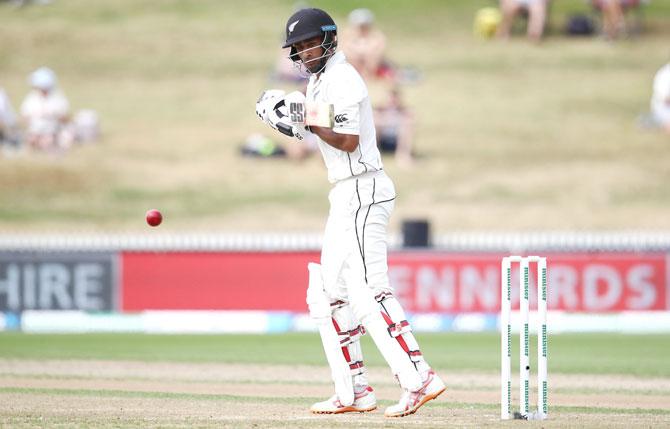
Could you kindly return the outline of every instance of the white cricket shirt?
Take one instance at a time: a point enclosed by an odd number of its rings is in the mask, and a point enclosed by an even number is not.
[[[309,81],[306,94],[306,101],[332,104],[334,108],[334,122],[333,131],[337,133],[359,135],[359,144],[356,150],[351,153],[337,149],[318,138],[318,144],[328,171],[328,180],[332,183],[368,172],[378,171],[383,169],[380,153],[377,146],[372,107],[366,85],[359,73],[347,62],[344,53],[337,51],[327,62],[324,70],[319,77],[312,75]]]
[[[58,131],[62,120],[69,114],[69,102],[63,93],[58,90],[52,90],[46,96],[36,90],[32,90],[26,97],[21,106],[21,115],[26,118],[28,125],[28,132],[35,134],[52,134]]]

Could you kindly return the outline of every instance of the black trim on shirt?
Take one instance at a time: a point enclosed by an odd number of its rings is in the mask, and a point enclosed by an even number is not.
[[[358,224],[357,222],[360,211],[362,207],[362,202],[359,189],[359,179],[356,179],[356,190],[359,206],[356,212],[354,222],[357,242],[364,268],[364,276],[366,284],[368,283],[367,274],[367,267],[365,257],[365,228],[367,224],[367,220],[370,212],[373,205],[377,205],[383,203],[393,201],[397,197],[379,201],[375,201],[374,199],[376,191],[376,179],[373,179],[372,201],[369,205],[366,213],[363,225],[361,229],[361,233],[359,236]]]
[[[376,187],[376,179],[373,179],[372,202],[369,206],[365,217],[362,229],[362,250],[361,252],[363,260],[364,267],[364,271],[366,284],[368,283],[367,276],[367,268],[365,262],[365,255],[364,251],[365,247],[365,228],[367,223],[367,219],[369,215],[371,209],[374,204],[374,198]]]
[[[364,267],[365,279],[367,285],[367,269],[365,263],[364,249],[361,244],[361,240],[358,233],[358,227],[357,223],[358,215],[362,206],[362,201],[360,196],[359,187],[359,181],[360,180],[356,179],[356,191],[359,203],[359,207],[356,211],[354,222],[355,229],[358,248],[363,262]]]

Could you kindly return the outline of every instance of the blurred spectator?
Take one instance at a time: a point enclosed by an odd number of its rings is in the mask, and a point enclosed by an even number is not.
[[[538,42],[542,39],[546,23],[548,3],[549,0],[500,0],[500,6],[502,13],[502,20],[498,29],[498,37],[506,39],[510,37],[515,18],[521,14],[527,14],[528,18],[527,31],[528,38],[534,42]]]
[[[414,135],[414,119],[412,113],[404,104],[401,97],[400,91],[396,86],[390,90],[387,102],[383,105],[375,107],[374,120],[376,127],[377,139],[379,148],[382,153],[394,153],[397,163],[404,167],[409,167],[412,163],[412,142]]]
[[[57,81],[55,73],[47,67],[43,67],[33,72],[29,77],[29,82],[33,89],[29,93],[24,100],[21,107],[21,115],[26,125],[26,141],[29,147],[42,150],[56,150],[69,148],[73,142],[74,136],[69,119],[69,103],[66,97],[57,87]]]
[[[657,125],[663,128],[666,132],[670,133],[670,62],[659,69],[654,78],[653,85],[653,93],[651,101],[651,112],[654,120]]]
[[[52,0],[10,0],[8,1],[17,7],[21,7],[26,6],[30,4],[41,5],[46,5],[51,4]]]
[[[345,54],[348,60],[365,79],[376,78],[393,78],[393,69],[385,59],[386,37],[382,32],[374,26],[374,15],[369,9],[355,9],[348,16],[348,27],[338,34],[338,46]]]
[[[293,61],[289,58],[290,48],[287,48],[280,50],[280,54],[276,61],[274,71],[272,75],[272,80],[274,81],[295,83],[298,84],[307,82],[307,76],[301,73]]]
[[[295,83],[296,84],[303,84],[305,89],[306,88],[308,77],[305,73],[302,73],[293,61],[289,58],[290,48],[285,48],[279,51],[279,55],[275,63],[275,66],[271,76],[272,81]],[[308,1],[298,1],[294,3],[292,8],[294,12],[306,8],[310,7]],[[283,31],[278,37],[282,44],[285,40],[286,36]]]
[[[16,114],[6,93],[3,88],[0,87],[0,145],[4,153],[9,153],[10,150],[18,150],[20,142],[18,131]]]
[[[264,158],[288,158],[294,160],[302,160],[307,158],[319,150],[315,134],[308,133],[302,141],[298,141],[294,139],[285,138],[285,143],[279,142],[259,133],[250,134],[240,148],[240,154],[247,157]]]
[[[79,143],[89,143],[97,141],[100,136],[100,127],[98,115],[96,111],[89,109],[84,109],[77,111],[72,122],[75,140]]]
[[[593,6],[602,13],[603,28],[603,32],[608,38],[613,39],[617,37],[625,28],[625,24],[623,8],[619,0],[593,0]]]
[[[592,6],[602,14],[602,25],[604,35],[609,39],[614,39],[627,32],[625,14],[628,11],[640,7],[641,0],[592,0]]]
[[[259,133],[254,133],[249,135],[244,143],[240,148],[240,153],[244,156],[250,157],[267,158],[282,157],[286,156],[286,152],[283,147],[282,147],[271,139]]]

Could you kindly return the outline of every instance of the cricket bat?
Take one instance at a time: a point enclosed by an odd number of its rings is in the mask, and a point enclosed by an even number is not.
[[[307,103],[288,101],[288,115],[291,121],[291,122],[304,124],[307,126],[317,126],[321,127],[332,128],[334,124],[334,109],[332,104],[322,103],[317,102]]]
[[[305,124],[308,126],[317,126],[321,127],[332,128],[334,124],[334,109],[332,104],[314,102],[316,103],[306,103],[306,115]]]

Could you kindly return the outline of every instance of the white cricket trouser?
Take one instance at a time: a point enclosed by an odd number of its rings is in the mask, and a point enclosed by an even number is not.
[[[403,388],[412,391],[419,389],[423,382],[419,372],[430,368],[423,359],[402,309],[395,299],[386,297],[384,293],[391,295],[393,290],[389,283],[387,259],[387,226],[394,207],[395,189],[392,180],[382,171],[367,173],[337,182],[329,194],[331,206],[325,232],[321,260],[323,287],[332,308],[341,305],[338,301],[342,301],[344,314],[340,315],[333,313],[333,317],[350,324],[349,329],[356,325],[356,320],[363,324]],[[367,378],[362,368],[362,354],[357,336],[349,346],[348,362],[354,378],[354,384],[367,385]],[[346,340],[347,335],[340,335]]]
[[[362,287],[371,288],[375,296],[384,291],[392,292],[388,277],[387,252],[387,228],[390,216],[393,210],[396,196],[393,183],[383,170],[367,173],[337,182],[329,193],[330,211],[325,230],[321,259],[324,289],[332,301],[342,300],[349,301],[348,287],[358,287],[347,283],[354,282]]]

